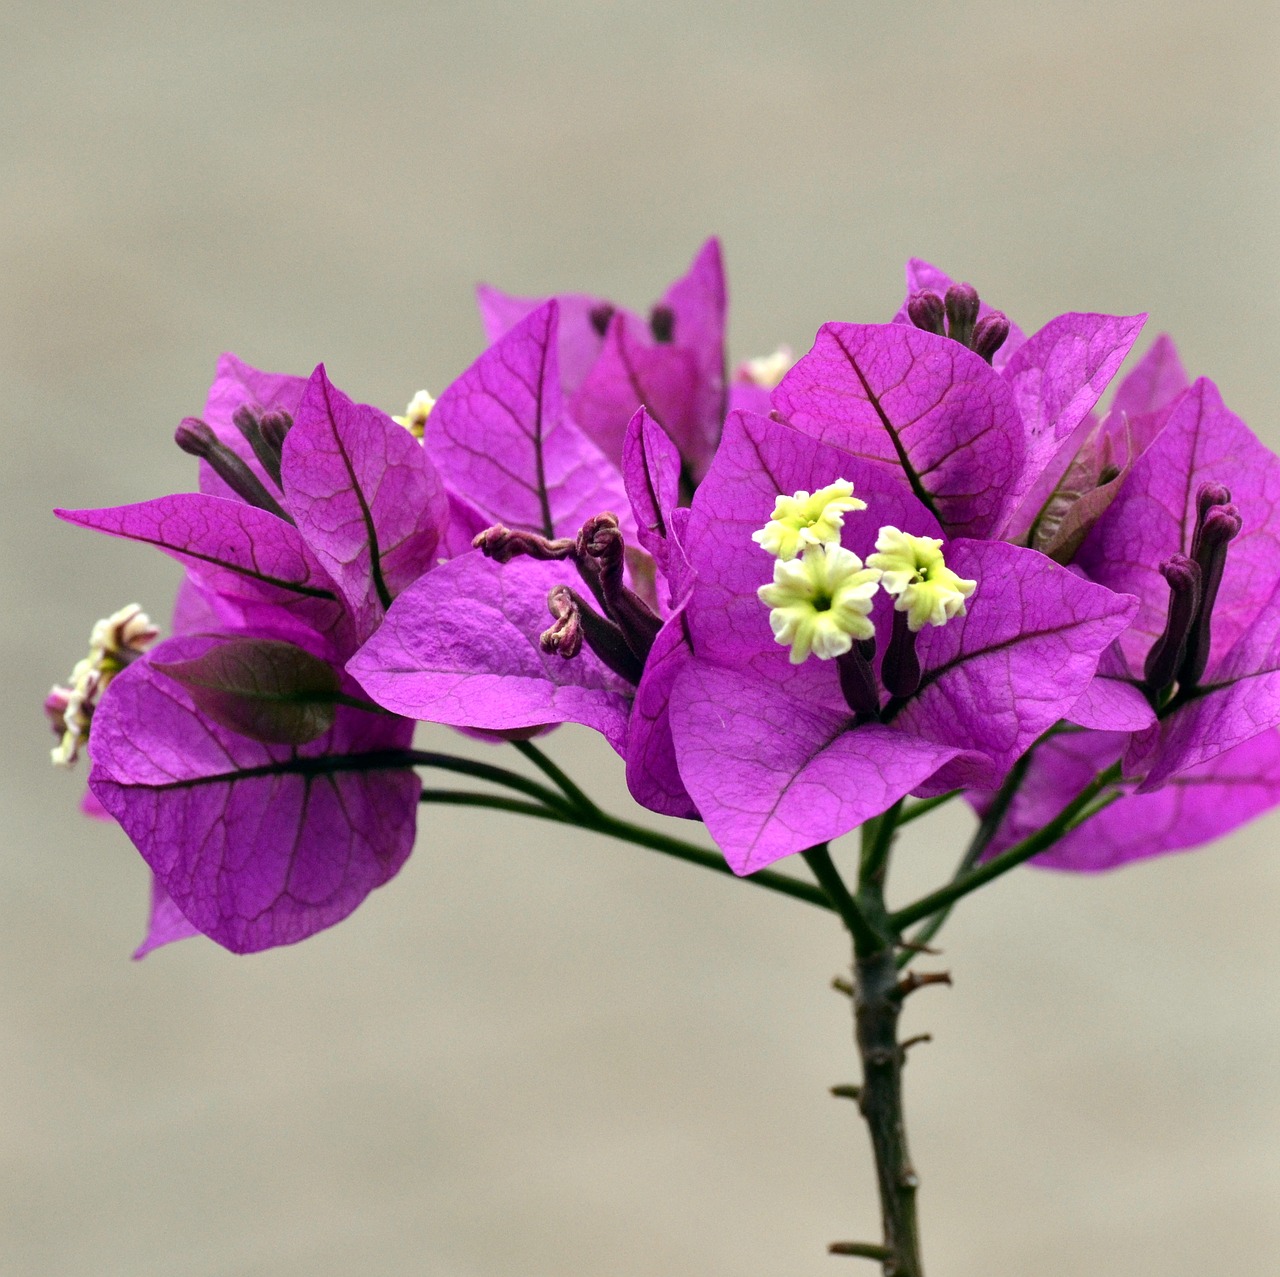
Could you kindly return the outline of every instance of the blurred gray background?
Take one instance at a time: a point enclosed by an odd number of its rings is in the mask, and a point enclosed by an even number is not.
[[[439,391],[481,348],[470,289],[481,278],[516,291],[591,290],[643,307],[681,270],[707,232],[722,234],[730,273],[734,357],[806,345],[822,320],[888,318],[901,298],[903,260],[919,253],[976,285],[1030,330],[1063,309],[1144,310],[1274,447],[1279,301],[1277,7],[1261,3],[672,3],[206,4],[83,2],[0,6],[0,390],[3,394],[4,849],[0,901],[0,1273],[19,1275],[290,1277],[358,1273],[470,1277],[792,1277],[836,1271],[825,1242],[874,1234],[876,1210],[863,1130],[826,1086],[854,1075],[847,1010],[827,982],[847,961],[839,929],[815,910],[647,853],[478,813],[427,813],[407,869],[343,925],[294,949],[238,959],[198,940],[129,962],[144,923],[146,873],[121,833],[77,817],[82,778],[50,770],[40,698],[81,653],[92,620],[133,599],[166,616],[177,572],[157,555],[54,524],[50,506],[121,503],[189,486],[192,465],[169,442],[178,419],[199,408],[219,350],[297,373],[323,359],[348,393],[396,411],[420,385]],[[1164,1277],[1276,1270],[1280,1250],[1280,986],[1276,816],[1215,847],[1088,881],[1023,870],[967,904],[944,936],[957,987],[913,999],[908,1028],[936,1039],[912,1055],[908,1099],[931,1275],[1159,1274]],[[619,764],[595,738],[564,730],[549,747],[605,800],[625,809]],[[898,856],[902,896],[946,872],[964,830],[933,821]]]

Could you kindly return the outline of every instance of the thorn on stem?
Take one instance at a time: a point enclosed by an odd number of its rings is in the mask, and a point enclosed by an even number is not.
[[[830,1094],[834,1097],[858,1101],[861,1096],[861,1087],[850,1084],[838,1084],[830,1087]]]
[[[939,956],[943,951],[924,943],[914,942],[903,939],[897,943],[897,948],[906,953],[917,954],[922,954],[930,956]]]
[[[850,998],[854,997],[854,989],[852,983],[848,980],[841,976],[836,976],[832,978],[831,987],[836,991]]]
[[[939,972],[923,973],[910,972],[895,986],[894,995],[899,1001],[904,999],[919,989],[931,985],[942,985],[951,986],[952,980],[949,972]]]
[[[870,1243],[850,1242],[834,1242],[829,1244],[828,1253],[835,1255],[843,1255],[864,1258],[883,1262],[893,1259],[893,1252],[885,1246]]]
[[[932,1042],[932,1034],[925,1033],[914,1036],[902,1042],[900,1048],[904,1055],[912,1046]]]

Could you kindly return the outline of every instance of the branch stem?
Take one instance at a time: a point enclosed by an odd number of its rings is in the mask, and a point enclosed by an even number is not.
[[[901,928],[929,917],[1045,850],[1096,810],[1092,805],[1103,790],[1116,783],[1122,777],[1120,764],[1116,763],[1098,775],[1048,823],[1035,833],[944,886],[891,915],[891,921],[896,927]]]

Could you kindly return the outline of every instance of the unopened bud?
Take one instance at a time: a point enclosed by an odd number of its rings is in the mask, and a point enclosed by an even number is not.
[[[994,311],[978,320],[973,330],[972,345],[974,352],[989,363],[1007,339],[1010,329],[1010,322],[1002,312]]]
[[[907,301],[907,313],[913,325],[922,330],[939,335],[945,335],[945,307],[942,299],[936,292],[924,291],[913,294]]]
[[[674,339],[676,316],[673,308],[665,304],[654,305],[650,313],[649,320],[650,329],[655,341],[662,344],[670,344]]]
[[[1178,674],[1178,681],[1184,689],[1195,686],[1206,670],[1210,653],[1212,613],[1224,571],[1229,543],[1238,535],[1242,527],[1242,520],[1238,509],[1233,503],[1209,506],[1197,530],[1195,541],[1195,559],[1201,574],[1201,596],[1198,611],[1188,639],[1185,657]],[[1201,493],[1210,485],[1202,485]]]
[[[1201,592],[1201,572],[1198,564],[1187,556],[1176,554],[1159,566],[1169,586],[1170,594],[1165,627],[1150,649],[1144,667],[1144,679],[1152,691],[1159,692],[1172,683],[1185,657],[1186,647],[1200,602]]]
[[[232,422],[249,444],[259,462],[277,487],[281,487],[281,468],[283,433],[277,434],[280,442],[276,442],[277,432],[273,429],[272,437],[268,439],[265,428],[268,418],[267,414],[260,415],[246,405],[241,405],[232,415]],[[280,415],[291,425],[291,418],[286,414],[270,414],[273,424]]]
[[[615,307],[607,303],[602,303],[591,308],[588,315],[589,321],[592,327],[599,336],[604,337],[615,312]]]
[[[948,336],[967,347],[971,347],[975,325],[978,317],[980,306],[978,292],[968,283],[952,284],[948,289],[945,298],[945,307],[948,323]]]
[[[244,461],[217,438],[216,434],[206,423],[195,418],[185,418],[175,432],[175,441],[181,450],[205,461],[232,491],[248,504],[267,511],[288,522],[294,522]]]

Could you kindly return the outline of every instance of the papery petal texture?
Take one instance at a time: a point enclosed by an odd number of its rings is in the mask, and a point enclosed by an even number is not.
[[[643,676],[636,690],[628,730],[625,753],[627,783],[633,798],[643,806],[658,813],[675,817],[696,818],[699,813],[680,776],[670,721],[672,691],[679,675],[692,656],[682,614],[668,622],[660,632],[646,660]]]
[[[1023,474],[1014,488],[1012,519],[1016,519],[1016,508],[1093,408],[1127,356],[1144,323],[1146,315],[1128,317],[1070,313],[1056,317],[1025,342],[1009,359],[1002,374],[1024,424],[1026,445]]]
[[[203,934],[185,916],[171,898],[158,878],[152,874],[150,905],[147,932],[142,942],[132,955],[135,960],[141,959],[162,946]]]
[[[449,562],[421,579],[396,600],[379,630],[350,662],[348,669],[377,703],[412,718],[497,731],[572,720],[599,729],[620,753],[624,747],[633,687],[606,668],[586,647],[571,660],[541,651],[537,637],[551,622],[546,600],[551,588],[577,576],[570,565],[519,559],[505,565],[489,560],[477,551]]]
[[[413,723],[378,713],[340,706],[333,731],[298,748],[266,745],[220,727],[199,713],[185,690],[142,659],[118,676],[95,716],[90,784],[98,797],[130,836],[177,907],[198,929],[234,952],[249,952],[300,940],[346,917],[369,892],[395,875],[411,850],[420,782],[409,765],[393,761],[411,742]],[[172,639],[152,651],[161,660],[192,659],[208,649],[206,639]]]
[[[608,510],[619,513],[625,533],[633,533],[620,474],[601,452],[564,414],[557,368],[556,337],[559,309],[553,300],[529,315],[444,391],[426,423],[426,447],[448,484],[492,521],[550,536],[573,535],[587,518]]]
[[[1197,847],[1221,836],[1280,803],[1280,735],[1270,730],[1178,776],[1156,793],[1124,796],[1094,815],[1029,863],[1040,867],[1079,872],[1096,872],[1169,852]],[[996,854],[1043,827],[1095,776],[1118,759],[1127,737],[1112,733],[1088,732],[1060,736],[1039,746],[1022,785],[987,854]],[[976,805],[983,809],[987,800],[979,799]]]
[[[1087,582],[1037,552],[999,542],[953,541],[947,545],[947,563],[960,575],[980,582],[964,621],[922,631],[916,646],[923,674],[920,687],[892,720],[894,725],[931,741],[964,742],[987,759],[985,766],[969,760],[946,775],[949,784],[993,784],[1042,732],[1072,710],[1095,674],[1101,654],[1125,630],[1136,610],[1136,601]]]
[[[1111,404],[1111,413],[1122,413],[1131,418],[1148,415],[1169,407],[1190,384],[1173,341],[1167,334],[1160,334],[1142,357],[1119,384]]]
[[[1136,463],[1118,497],[1084,542],[1075,560],[1092,579],[1140,599],[1140,608],[1131,628],[1120,641],[1130,671],[1140,672],[1150,647],[1164,628],[1169,590],[1158,568],[1172,553],[1189,553],[1196,521],[1196,489],[1207,480],[1227,484],[1242,518],[1242,530],[1230,545],[1221,587],[1213,614],[1212,647],[1206,682],[1216,681],[1215,666],[1254,623],[1267,600],[1280,562],[1280,460],[1260,444],[1245,424],[1226,409],[1214,384],[1202,378],[1180,399],[1163,430]]]
[[[736,873],[748,874],[783,857],[848,832],[918,787],[934,771],[961,752],[959,748],[937,745],[876,724],[853,730],[850,712],[800,699],[743,671],[725,669],[697,659],[687,662],[672,691],[671,712],[680,773],[711,834]]]
[[[341,590],[361,638],[373,632],[391,598],[433,565],[449,514],[448,498],[441,480],[414,437],[375,407],[356,404],[330,383],[322,365],[317,368],[298,407],[294,425],[285,440],[282,471],[286,506],[309,546]]]
[[[634,415],[628,427],[622,454],[622,466],[627,495],[636,518],[638,539],[641,545],[665,572],[667,556],[668,514],[678,503],[681,462],[676,446],[647,411],[641,407]]]
[[[614,309],[603,299],[585,294],[556,294],[555,300],[559,309],[557,348],[560,383],[566,400],[580,387],[600,353],[605,336],[592,314],[608,313]],[[524,297],[512,295],[487,285],[477,288],[477,299],[487,339],[492,346],[528,316],[552,299],[545,297]]]
[[[933,509],[949,534],[981,537],[993,535],[1010,514],[1024,470],[1025,449],[1022,422],[1007,386],[986,362],[954,341],[904,325],[824,324],[811,351],[786,375],[773,394],[774,409],[803,433],[856,454],[876,465],[905,473],[916,496]]]
[[[80,526],[155,546],[183,564],[214,610],[227,622],[267,625],[269,632],[284,637],[306,629],[326,637],[334,650],[350,649],[350,628],[335,586],[307,546],[298,530],[274,515],[241,502],[204,494],[176,494],[132,505],[94,510],[56,510],[58,516]]]

